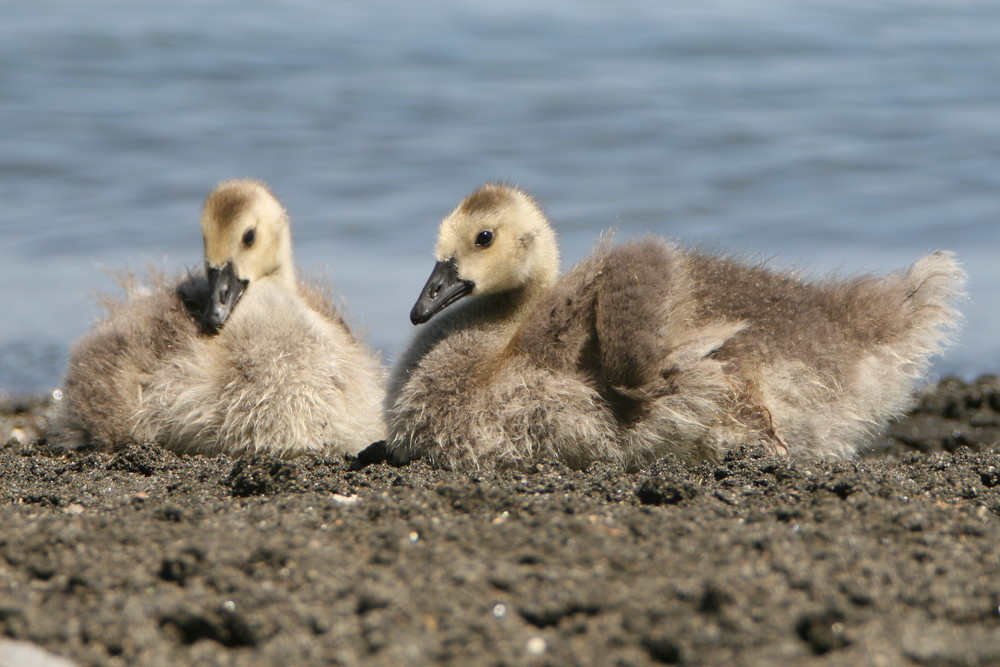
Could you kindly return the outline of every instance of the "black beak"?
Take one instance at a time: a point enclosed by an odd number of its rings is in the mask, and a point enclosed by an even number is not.
[[[459,278],[456,259],[452,258],[448,260],[438,261],[433,270],[410,314],[411,322],[416,325],[427,322],[436,313],[470,293],[474,287],[474,282]]]
[[[202,328],[205,333],[216,334],[226,321],[248,284],[248,280],[241,280],[237,278],[231,260],[221,268],[208,267],[207,272],[209,287],[209,296],[202,319]]]

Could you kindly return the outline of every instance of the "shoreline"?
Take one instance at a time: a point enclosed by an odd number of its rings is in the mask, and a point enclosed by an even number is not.
[[[858,460],[903,455],[911,451],[926,453],[945,451],[952,452],[965,447],[977,452],[1000,448],[1000,374],[986,373],[972,380],[949,376],[917,390],[915,404],[906,415],[892,422],[873,438],[869,446],[859,452]],[[49,415],[57,404],[51,395],[35,394],[7,394],[0,386],[0,446],[7,445],[13,440],[22,445],[36,441],[46,434]]]
[[[528,472],[453,473],[415,464],[361,466],[351,457],[248,458],[178,456],[155,445],[136,445],[114,452],[55,453],[29,436],[43,424],[47,399],[23,397],[0,403],[0,523],[0,637],[28,643],[79,665],[273,664],[749,664],[990,664],[1000,657],[1000,379],[988,375],[972,382],[947,380],[921,391],[915,411],[889,427],[869,452],[857,460],[802,462],[768,456],[760,449],[737,449],[719,462],[686,467],[669,456],[633,475],[600,463],[578,472],[548,460]]]

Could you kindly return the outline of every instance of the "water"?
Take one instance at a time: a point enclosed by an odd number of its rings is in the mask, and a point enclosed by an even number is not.
[[[623,237],[653,232],[773,258],[776,265],[848,272],[893,270],[936,248],[955,249],[973,279],[960,346],[935,365],[934,374],[1000,371],[1000,317],[997,313],[1000,233],[1000,6],[990,0],[875,2],[859,0],[717,0],[694,3],[485,0],[353,3],[182,0],[162,6],[118,0],[9,0],[0,11],[0,389],[38,393],[57,387],[70,343],[88,329],[98,314],[92,294],[114,286],[98,267],[195,266],[200,262],[199,208],[209,189],[221,179],[248,175],[267,181],[293,214],[297,261],[306,272],[329,274],[373,343],[392,359],[410,335],[409,309],[430,270],[436,222],[481,181],[500,179],[521,184],[537,195],[558,227],[566,265],[582,257],[602,230],[616,226]]]

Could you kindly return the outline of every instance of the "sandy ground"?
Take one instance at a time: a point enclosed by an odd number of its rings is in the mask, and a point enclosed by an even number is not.
[[[545,461],[530,473],[462,474],[379,463],[377,453],[358,459],[233,460],[227,457],[179,457],[149,444],[113,452],[58,454],[36,439],[46,402],[28,399],[7,400],[0,414],[0,582],[0,659],[0,664],[65,665],[55,655],[79,665],[471,665],[647,665],[651,664],[800,665],[1000,665],[1000,381],[984,378],[970,385],[951,380],[927,391],[913,415],[893,425],[871,454],[855,462],[796,463],[741,449],[720,462],[687,469],[669,457],[635,475],[597,464],[582,473]]]

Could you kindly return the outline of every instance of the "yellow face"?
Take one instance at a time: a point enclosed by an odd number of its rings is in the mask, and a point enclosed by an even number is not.
[[[425,322],[437,312],[467,295],[484,295],[554,282],[558,269],[558,252],[553,231],[535,202],[519,190],[506,186],[490,184],[482,187],[463,201],[441,224],[436,249],[437,264],[410,316],[414,323]]]
[[[251,282],[281,270],[287,243],[288,221],[284,210],[271,193],[261,184],[251,181],[230,181],[217,187],[209,196],[204,207],[201,221],[207,267],[220,269],[230,262],[237,278]]]
[[[541,273],[557,272],[558,268],[558,252],[551,227],[534,201],[521,191],[510,187],[492,184],[484,186],[468,197],[442,222],[436,249],[437,260],[455,259],[459,277],[475,284],[472,294],[488,294],[522,287]]]
[[[290,238],[288,218],[283,208],[265,186],[254,181],[241,180],[222,183],[207,198],[201,218],[209,293],[202,321],[203,329],[209,333],[216,333],[230,315],[248,285],[265,277],[291,275]]]

